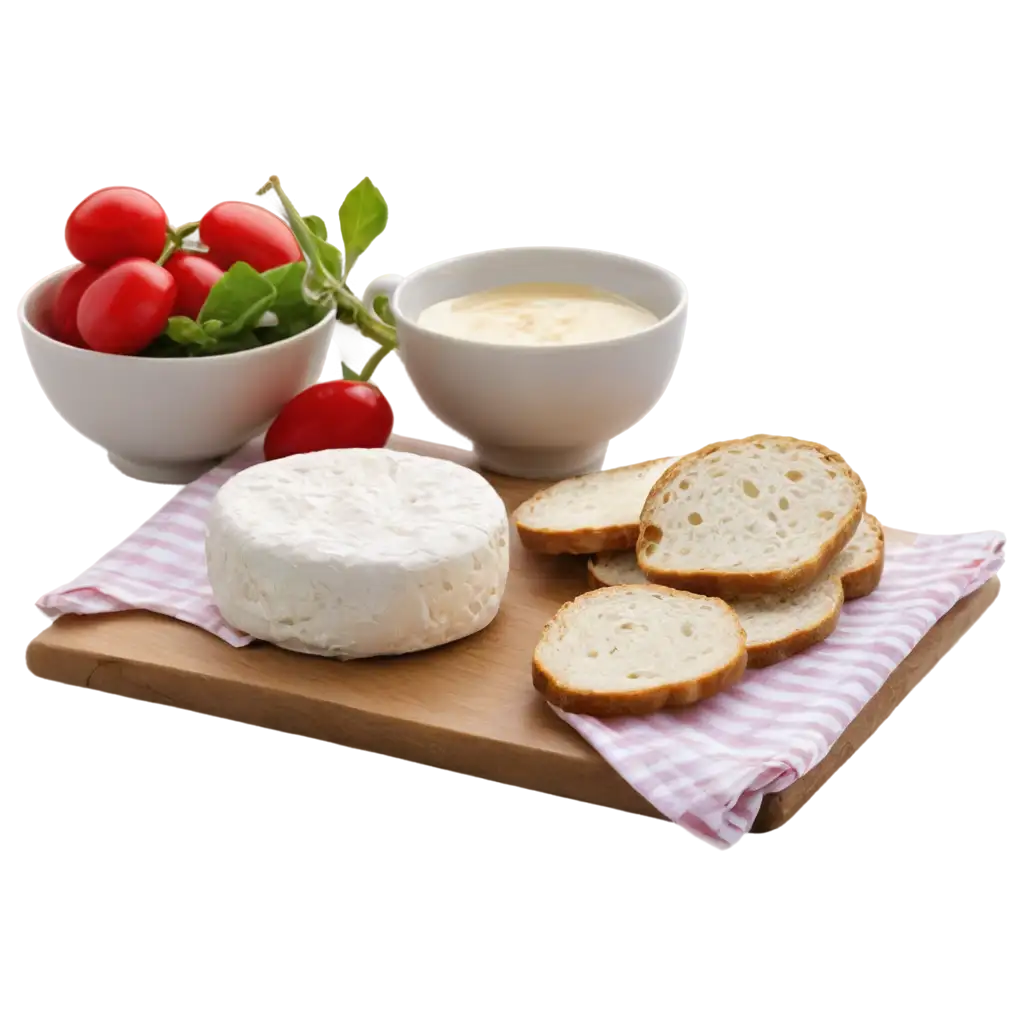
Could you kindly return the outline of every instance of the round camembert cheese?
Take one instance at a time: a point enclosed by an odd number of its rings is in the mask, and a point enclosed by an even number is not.
[[[297,455],[251,467],[234,476],[218,491],[209,516],[207,534],[208,573],[215,600],[226,622],[250,635],[295,651],[345,659],[400,654],[438,646],[482,630],[496,617],[508,574],[508,520],[503,501],[479,474],[448,461],[381,449],[344,449]]]

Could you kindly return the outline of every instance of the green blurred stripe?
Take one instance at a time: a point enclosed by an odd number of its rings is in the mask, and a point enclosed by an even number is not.
[[[377,178],[392,214],[372,260],[375,267],[405,266],[428,255],[451,253],[458,247],[491,247],[512,239],[631,240],[702,239],[1024,239],[1024,173],[849,173],[722,173],[718,174],[652,173],[558,173],[515,174],[474,172],[387,174]]]

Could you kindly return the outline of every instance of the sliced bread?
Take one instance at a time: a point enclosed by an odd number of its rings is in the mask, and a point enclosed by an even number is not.
[[[746,634],[746,648],[749,668],[764,667],[787,659],[826,639],[836,629],[844,600],[843,586],[837,577],[827,576],[798,591],[736,599],[731,605],[737,614]]]
[[[878,585],[881,579],[884,563],[884,535],[880,522],[872,515],[865,512],[852,539],[840,553],[830,570],[840,575],[847,602],[870,594]]]
[[[524,547],[548,554],[575,553],[581,554],[634,548],[638,538],[640,513],[649,492],[661,474],[674,462],[675,458],[665,458],[564,480],[540,491],[517,508],[512,516]]]
[[[846,602],[868,595],[875,589],[880,581],[884,564],[884,531],[877,518],[865,512],[852,538],[828,567],[825,575],[836,575],[841,579]],[[633,552],[617,551],[613,552],[595,553],[588,561],[588,581],[593,588],[624,584],[649,582],[640,568]]]
[[[587,571],[589,584],[593,588],[598,588],[629,584],[644,584],[650,582],[639,567],[635,551],[614,551],[593,554],[588,560]]]
[[[723,690],[740,680],[747,662],[744,632],[734,611],[723,601],[648,584],[617,586],[589,592],[562,607],[544,629],[533,656],[533,683],[549,702],[569,711],[599,716],[651,713],[667,706],[691,704]]]
[[[741,596],[799,589],[819,577],[853,535],[862,516],[867,496],[862,481],[838,454],[821,445],[786,437],[758,435],[744,439],[713,444],[679,460],[656,481],[643,508],[637,552],[639,566],[649,581],[710,595]]]
[[[737,614],[745,632],[749,668],[763,667],[786,659],[825,639],[836,628],[844,599],[843,586],[835,575],[827,575],[802,590],[762,596],[734,599],[729,603]],[[588,576],[592,586],[599,587],[644,583],[646,579],[639,568],[635,556],[629,552],[612,552],[593,556],[588,562]]]

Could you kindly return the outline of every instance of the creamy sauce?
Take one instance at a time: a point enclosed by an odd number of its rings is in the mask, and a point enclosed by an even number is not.
[[[436,303],[422,311],[417,320],[419,326],[438,333],[470,341],[537,346],[582,343],[620,338],[648,328],[658,322],[658,318],[648,310],[617,294],[580,285],[553,283],[524,283],[495,288]]]

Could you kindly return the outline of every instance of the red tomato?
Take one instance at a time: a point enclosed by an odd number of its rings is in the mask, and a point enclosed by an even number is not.
[[[61,281],[55,296],[51,312],[50,325],[55,338],[67,344],[77,347],[86,347],[77,326],[77,312],[80,300],[85,290],[104,273],[103,269],[80,264]]]
[[[271,460],[295,454],[337,448],[381,448],[387,441],[393,428],[393,412],[387,400],[374,384],[356,381],[339,380],[319,383],[298,394],[284,406],[266,433],[264,447],[265,459]]]
[[[77,325],[83,339],[90,348],[107,353],[133,354],[144,348],[162,332],[174,306],[177,290],[174,278],[165,268],[143,258],[132,258],[121,261],[107,270],[84,291],[78,306]]]
[[[163,264],[177,283],[177,297],[172,314],[184,316],[196,320],[212,286],[223,276],[224,271],[203,256],[178,250]]]
[[[264,208],[250,203],[229,201],[218,204],[205,214],[200,223],[199,233],[202,241],[209,249],[208,257],[225,271],[236,262],[245,262],[261,273],[284,264],[302,261],[302,253],[287,223]]]
[[[159,203],[151,196],[140,190],[127,187],[110,187],[95,192],[80,203],[69,216],[65,230],[66,244],[74,257],[84,263],[106,268],[125,258],[141,257],[154,261],[159,258],[166,240],[167,217]]]

